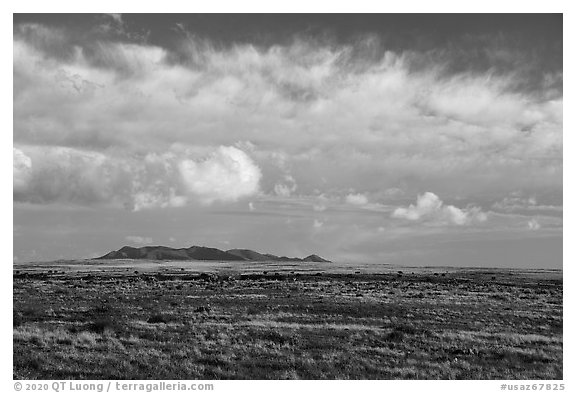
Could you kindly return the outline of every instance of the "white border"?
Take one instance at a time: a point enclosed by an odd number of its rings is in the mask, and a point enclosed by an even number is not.
[[[143,3],[134,1],[102,0],[95,2],[65,1],[10,1],[2,3],[1,25],[3,32],[1,41],[3,53],[13,53],[12,13],[41,12],[74,12],[89,13],[102,11],[155,13],[172,12],[224,12],[235,13],[290,12],[313,13],[338,12],[350,13],[367,12],[405,13],[472,12],[518,13],[564,13],[564,69],[569,71],[564,77],[564,100],[566,108],[574,108],[572,70],[576,70],[573,53],[569,45],[576,36],[574,26],[576,21],[573,15],[574,1],[518,1],[486,0],[474,3],[452,0],[435,1],[423,0],[384,2],[363,0],[333,2],[304,0],[294,0],[281,3],[266,1],[168,1]],[[414,390],[428,392],[497,392],[502,381],[271,381],[267,382],[247,381],[215,381],[217,388],[216,392],[233,391],[268,392],[271,388],[281,393],[297,389],[341,392],[357,389],[367,392],[401,391]],[[6,250],[5,261],[0,265],[2,282],[0,286],[3,321],[0,325],[0,332],[2,340],[1,373],[0,385],[3,391],[13,391],[12,372],[12,329],[9,314],[12,307],[12,268],[11,257],[13,245],[12,230],[9,226],[13,213],[12,200],[7,190],[1,193],[2,219],[2,249]],[[572,242],[574,231],[574,210],[569,203],[564,206],[564,235],[569,240],[564,246],[564,332],[570,332],[575,330],[573,300],[576,295],[573,287],[574,267],[574,247]],[[8,183],[12,175],[9,165],[9,150],[12,145],[13,99],[12,63],[6,59],[2,64],[2,142],[2,164],[0,168],[3,180]],[[574,391],[576,382],[569,371],[574,369],[574,337],[569,333],[564,338],[564,382],[567,391]],[[572,171],[575,157],[569,154],[565,156],[564,167],[564,201],[576,200]],[[568,110],[564,120],[564,149],[574,146],[574,110]],[[515,384],[521,381],[508,381]]]

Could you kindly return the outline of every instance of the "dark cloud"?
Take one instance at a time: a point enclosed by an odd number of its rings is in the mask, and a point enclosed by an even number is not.
[[[84,48],[87,54],[95,50],[94,40],[140,43],[154,45],[167,49],[174,57],[190,62],[190,57],[180,53],[183,47],[182,42],[188,39],[220,48],[229,48],[236,44],[249,44],[264,48],[276,45],[290,45],[295,39],[335,46],[348,45],[354,48],[354,58],[378,60],[387,51],[416,53],[420,61],[412,61],[413,67],[427,67],[432,57],[433,62],[443,61],[447,63],[445,70],[452,73],[465,72],[500,72],[521,71],[523,77],[518,80],[519,88],[538,89],[547,75],[555,75],[562,72],[563,14],[297,14],[126,14],[14,14],[15,33],[25,34],[26,26],[43,25],[53,30],[67,29],[66,41]],[[50,53],[71,56],[70,48],[44,37],[36,40],[51,47]]]

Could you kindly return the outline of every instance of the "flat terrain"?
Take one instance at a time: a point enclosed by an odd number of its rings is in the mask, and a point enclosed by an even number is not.
[[[120,261],[83,261],[14,266],[14,378],[21,379],[500,379],[562,379],[562,272],[550,270],[460,269],[450,268],[411,268],[385,265],[351,266],[318,263],[214,262]]]

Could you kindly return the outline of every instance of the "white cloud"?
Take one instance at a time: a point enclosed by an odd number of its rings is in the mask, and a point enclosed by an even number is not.
[[[509,213],[516,212],[562,212],[563,208],[561,205],[540,204],[534,196],[526,197],[515,195],[510,195],[492,204],[492,208],[496,210]]]
[[[277,183],[274,187],[274,193],[278,196],[286,198],[294,194],[298,187],[296,181],[291,175],[287,174],[284,177],[284,183]]]
[[[360,193],[355,193],[357,194],[348,194],[345,199],[346,203],[353,205],[360,206],[366,205],[368,203],[368,199],[365,195]]]
[[[133,197],[133,210],[137,211],[155,208],[182,207],[188,203],[188,199],[184,196],[179,196],[175,195],[174,189],[170,189],[169,194],[166,194],[159,192],[144,191],[135,193]]]
[[[531,230],[535,231],[540,229],[541,227],[541,225],[537,219],[533,218],[534,219],[529,220],[527,224],[529,230]]]
[[[476,222],[481,222],[486,221],[487,217],[479,208],[469,208],[461,209],[451,205],[445,205],[438,196],[431,192],[427,192],[421,195],[418,195],[416,205],[412,204],[406,208],[402,207],[395,209],[392,214],[393,218],[405,219],[411,221],[428,221],[436,223],[443,223],[455,225],[467,225]]]
[[[259,168],[246,153],[233,146],[226,147],[222,146],[214,153],[203,161],[185,160],[180,163],[179,168],[183,181],[189,192],[197,196],[205,203],[211,203],[215,201],[235,201],[240,198],[256,194],[259,190],[259,183],[262,175]]]
[[[96,46],[69,42],[69,34],[47,27],[18,26],[14,33],[14,142],[23,145],[55,145],[103,152],[113,147],[128,152],[168,151],[176,142],[188,146],[238,146],[257,160],[264,178],[263,193],[294,197],[296,186],[271,169],[273,159],[282,176],[288,172],[298,180],[298,194],[309,195],[317,188],[326,193],[336,189],[367,189],[373,196],[388,188],[400,187],[408,192],[433,187],[444,196],[462,192],[464,197],[492,194],[505,195],[513,189],[530,189],[536,196],[550,189],[562,193],[562,98],[543,90],[538,96],[515,89],[516,74],[479,73],[467,70],[455,73],[445,69],[443,64],[426,58],[425,54],[386,51],[364,41],[348,46],[298,40],[266,47],[245,44],[217,47],[209,42],[188,37],[172,50],[141,42],[131,43],[100,39]],[[191,192],[205,193],[205,200],[232,199],[225,191],[211,196],[194,183]],[[357,50],[363,45],[375,50],[367,57]],[[429,61],[426,67],[413,68],[417,61]],[[266,168],[259,158],[269,154]],[[199,166],[193,158],[194,171]]]
[[[30,174],[32,169],[32,162],[30,158],[20,150],[16,148],[13,148],[13,189],[14,193],[20,193],[25,191],[27,187],[30,178]]]
[[[281,184],[276,184],[274,187],[274,191],[277,196],[284,197],[290,197],[293,191],[293,188],[288,186],[289,185]]]
[[[143,245],[149,245],[153,243],[153,239],[149,237],[135,236],[126,236],[125,239],[126,240],[134,244]]]
[[[258,192],[261,175],[259,168],[245,153],[234,147],[221,146],[206,157],[195,153],[194,149],[169,151],[162,154],[150,153],[143,157],[136,155],[121,156],[111,153],[107,154],[70,148],[55,147],[28,147],[14,150],[14,199],[20,202],[43,203],[62,202],[84,205],[103,204],[124,206],[136,211],[154,208],[181,207],[197,201],[207,204],[217,201],[230,202]]]

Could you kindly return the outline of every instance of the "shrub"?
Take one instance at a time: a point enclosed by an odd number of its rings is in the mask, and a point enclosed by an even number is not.
[[[95,333],[102,334],[107,330],[114,330],[114,325],[115,325],[112,319],[108,318],[101,318],[91,323],[87,326],[87,330]]]
[[[147,323],[167,323],[167,319],[164,315],[160,314],[153,314],[147,321]]]
[[[386,340],[389,341],[402,341],[404,338],[404,333],[395,329],[386,336]]]
[[[115,321],[115,311],[113,307],[105,303],[101,303],[103,304],[98,305],[87,311],[87,315],[90,316],[88,320],[92,319],[92,322],[86,326],[86,330],[90,332],[101,334],[108,330],[113,331],[117,327],[117,323]]]
[[[387,342],[388,341],[403,341],[406,335],[412,335],[417,334],[420,332],[418,329],[406,324],[402,324],[395,327],[394,327],[393,331],[389,333],[386,337]]]
[[[208,305],[204,306],[201,306],[197,307],[194,311],[198,313],[204,312],[209,313],[211,311],[211,307]]]

